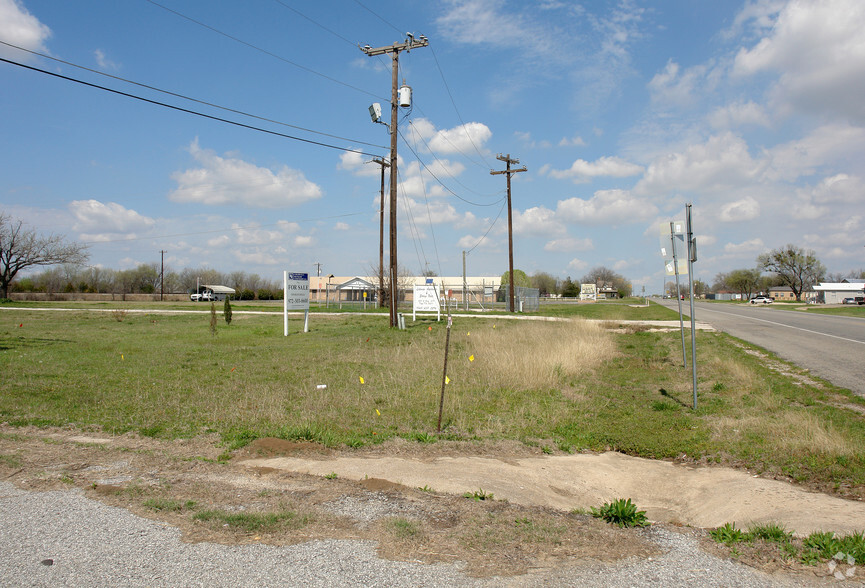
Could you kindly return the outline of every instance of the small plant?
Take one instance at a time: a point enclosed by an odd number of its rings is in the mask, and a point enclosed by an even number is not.
[[[418,491],[419,490],[423,492],[429,493],[433,492],[433,489],[427,485],[422,486],[424,487],[418,487]]]
[[[60,481],[65,484],[74,484],[74,482],[73,478],[69,475],[64,473],[60,477]]]
[[[541,447],[543,454],[547,454],[549,455],[553,453],[553,449],[549,446],[545,445]]]
[[[232,309],[230,303],[229,296],[226,296],[224,300],[223,314],[226,324],[230,326],[232,319]]]
[[[286,511],[263,513],[232,513],[221,510],[207,510],[195,514],[194,519],[217,524],[249,533],[258,532],[272,532],[286,526],[296,529],[301,528],[312,520],[306,516],[300,516],[292,511]]]
[[[645,515],[645,511],[639,511],[634,503],[629,499],[616,499],[611,503],[605,503],[602,507],[598,508],[592,507],[591,512],[595,518],[601,518],[607,522],[622,527],[644,527],[650,524]]]
[[[210,331],[213,336],[217,335],[217,318],[216,314],[215,303],[211,301],[210,316]]]
[[[752,538],[777,543],[788,543],[793,535],[782,526],[776,523],[769,523],[761,525],[757,525],[750,528],[748,535]]]
[[[435,436],[425,432],[415,432],[410,435],[410,438],[415,441],[421,443],[425,443],[429,444],[434,443],[438,440]]]
[[[489,493],[485,492],[482,488],[480,488],[473,492],[468,492],[464,493],[463,497],[477,501],[493,500],[493,493]]]
[[[336,479],[338,478],[338,474],[334,472],[332,472],[324,476],[327,479],[331,480]]]
[[[144,501],[143,506],[152,510],[158,511],[175,512],[179,512],[185,510],[190,510],[194,508],[196,504],[196,502],[192,500],[182,501],[160,498],[152,498]]]
[[[842,544],[833,532],[814,532],[803,540],[803,547],[811,550],[817,553],[822,559],[831,559],[837,553],[842,550]]]
[[[407,539],[415,537],[421,533],[421,529],[418,522],[409,520],[401,517],[390,519],[386,524],[396,537],[403,539]]]
[[[115,309],[110,312],[115,321],[119,322],[123,322],[128,314],[126,310],[122,309]]]
[[[746,540],[746,534],[735,526],[735,523],[729,523],[729,522],[722,526],[709,531],[710,536],[718,543],[723,543],[727,545],[732,545]]]

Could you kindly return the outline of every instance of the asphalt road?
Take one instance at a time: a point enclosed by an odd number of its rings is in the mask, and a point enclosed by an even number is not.
[[[860,318],[825,315],[759,305],[695,302],[695,318],[731,335],[762,347],[828,381],[865,397],[865,319]],[[676,300],[657,301],[665,306],[677,310]],[[683,312],[688,315],[688,300],[683,302]]]

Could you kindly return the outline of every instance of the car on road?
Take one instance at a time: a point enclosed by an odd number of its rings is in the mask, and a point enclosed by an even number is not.
[[[757,296],[751,299],[750,302],[752,304],[771,304],[774,300],[770,297],[760,295],[762,296]]]
[[[857,299],[848,297],[849,298],[845,298],[842,300],[842,304],[848,304],[853,305],[851,304],[856,304],[856,300]]]
[[[215,296],[212,292],[206,291],[202,293],[194,293],[190,294],[190,300],[194,302],[201,301],[214,301],[216,300]]]

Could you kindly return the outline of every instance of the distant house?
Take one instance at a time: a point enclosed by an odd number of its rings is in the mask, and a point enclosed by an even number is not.
[[[841,304],[845,298],[854,298],[863,295],[863,288],[865,288],[865,280],[857,279],[851,279],[836,283],[820,283],[813,288],[816,293],[816,300],[818,303],[835,304]]]
[[[200,293],[210,292],[214,299],[218,301],[223,301],[227,297],[232,298],[236,292],[234,288],[221,285],[202,285],[202,292]]]
[[[795,301],[795,296],[792,290],[789,286],[774,286],[769,288],[768,292],[768,296],[775,300],[782,301]]]

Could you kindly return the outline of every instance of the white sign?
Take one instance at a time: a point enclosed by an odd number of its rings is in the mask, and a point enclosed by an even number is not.
[[[423,312],[436,312],[440,320],[440,307],[437,288],[435,285],[427,284],[423,285],[415,285],[413,292],[413,320],[415,320],[415,315],[418,311]]]
[[[309,279],[307,273],[296,273],[286,272],[284,295],[285,307],[286,310],[309,310]]]

